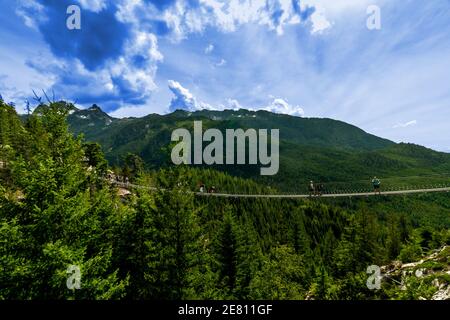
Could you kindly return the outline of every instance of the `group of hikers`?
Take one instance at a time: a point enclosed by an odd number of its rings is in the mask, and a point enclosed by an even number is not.
[[[315,183],[311,180],[308,186],[309,194],[310,197],[315,196],[322,196],[325,191],[325,187],[323,183],[319,182],[320,183]],[[375,176],[371,181],[373,188],[373,192],[376,193],[381,194],[381,181]],[[199,186],[199,192],[202,193],[216,193],[216,187],[211,185],[208,189],[204,183],[200,183]]]
[[[319,183],[315,184],[314,183],[313,181],[310,181],[310,183],[308,187],[309,191],[309,195],[312,196],[322,196],[322,195],[324,191],[324,187],[323,183]]]
[[[313,196],[322,196],[323,192],[325,191],[324,184],[322,183],[315,183],[311,180],[308,187],[310,197]],[[375,176],[371,181],[373,188],[373,192],[376,193],[381,194],[381,181]]]
[[[211,193],[216,193],[216,187],[214,186],[210,186],[212,187],[207,188],[205,184],[201,183],[199,187],[199,192],[202,193],[206,193],[204,192]]]
[[[325,191],[325,187],[323,183],[319,182],[320,183],[315,183],[311,180],[308,186],[309,194],[310,197],[315,196],[322,196]],[[109,181],[115,181],[120,183],[129,184],[129,177],[122,177],[109,173],[107,177]],[[199,193],[216,193],[216,188],[214,185],[207,188],[204,183],[199,183]],[[375,176],[371,181],[373,188],[373,192],[376,193],[381,194],[381,181]]]
[[[122,183],[127,184],[128,186],[129,182],[130,182],[128,177],[126,176],[122,176],[116,175],[113,171],[109,170],[108,171],[106,177],[107,180],[111,182]]]

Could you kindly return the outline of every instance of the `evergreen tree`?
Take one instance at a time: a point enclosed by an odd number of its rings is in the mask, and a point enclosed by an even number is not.
[[[219,270],[220,281],[221,281],[220,287],[226,292],[226,296],[233,297],[233,293],[236,288],[237,282],[237,271],[239,260],[238,251],[239,239],[239,232],[238,227],[234,220],[229,208],[225,211],[222,226],[218,233],[217,247],[218,246],[217,262]]]
[[[392,260],[397,258],[400,252],[401,247],[401,243],[400,234],[398,228],[398,222],[397,218],[392,216],[389,220],[388,223],[388,237],[387,241],[388,257]]]
[[[151,240],[147,242],[148,258],[148,271],[145,275],[151,298],[162,299],[178,299],[199,297],[200,293],[197,288],[205,283],[197,278],[206,278],[210,276],[205,270],[205,246],[209,242],[207,237],[201,233],[197,215],[199,211],[194,205],[193,196],[186,188],[186,178],[183,171],[174,171],[161,173],[159,183],[161,188],[154,196],[154,206],[150,206],[145,214],[151,214],[151,229],[154,230]]]
[[[83,146],[85,157],[86,165],[96,170],[98,175],[103,176],[105,175],[108,167],[108,164],[101,149],[101,146],[97,143],[84,143]]]
[[[291,248],[287,246],[274,247],[268,256],[264,259],[261,270],[257,272],[250,285],[250,299],[281,300],[299,300],[304,299],[306,295],[305,268],[304,264],[300,256]]]
[[[144,163],[142,159],[138,155],[129,153],[125,158],[124,162],[123,175],[128,178],[132,181],[140,177],[144,170]]]
[[[42,139],[36,149],[28,150],[28,154],[17,154],[11,164],[15,186],[22,195],[20,199],[11,196],[3,200],[0,220],[12,242],[19,241],[11,247],[2,246],[5,255],[20,261],[15,269],[10,271],[0,284],[0,290],[11,290],[11,283],[19,289],[7,292],[10,298],[27,299],[38,298],[42,299],[77,298],[101,299],[122,297],[127,280],[117,279],[117,270],[112,270],[111,259],[111,223],[117,216],[114,201],[109,189],[100,190],[93,196],[87,188],[86,182],[93,173],[86,170],[83,160],[84,154],[80,140],[74,138],[68,130],[65,120],[66,110],[58,104],[53,104],[41,110],[41,115],[35,119],[35,126],[29,127],[38,129]],[[70,291],[67,287],[67,268],[73,265],[81,270],[81,290]],[[20,278],[15,278],[18,269],[24,276]],[[26,133],[31,140],[35,132],[31,131]],[[20,235],[19,239],[13,235]]]

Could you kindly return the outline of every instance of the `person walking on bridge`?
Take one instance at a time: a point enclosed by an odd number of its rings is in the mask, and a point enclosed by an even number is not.
[[[314,184],[313,180],[312,182],[311,180],[308,187],[309,191],[310,198],[313,194],[315,196],[316,194],[316,190]]]
[[[381,183],[379,179],[375,176],[372,180],[372,184],[374,189],[374,193],[382,194],[381,193]]]
[[[322,196],[322,195],[324,191],[324,184],[320,182],[320,183],[317,184],[316,187],[317,192],[316,193],[319,197]]]

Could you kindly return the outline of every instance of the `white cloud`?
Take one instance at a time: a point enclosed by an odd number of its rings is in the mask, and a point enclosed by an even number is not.
[[[328,0],[303,0],[304,3],[311,6],[320,7],[324,8],[324,9],[327,14],[334,15],[341,14],[350,10],[359,10],[363,9],[364,14],[366,7],[372,4],[380,4],[383,0],[336,0],[332,1]]]
[[[227,109],[237,110],[242,109],[246,109],[252,111],[265,110],[274,113],[281,114],[285,114],[293,116],[303,117],[305,113],[302,107],[289,104],[285,99],[275,98],[271,95],[268,96],[273,100],[267,105],[261,106],[256,108],[252,107],[245,107],[240,104],[236,99],[227,99],[228,107]],[[224,107],[221,109],[226,109]]]
[[[23,113],[26,99],[32,96],[32,89],[38,91],[49,88],[55,82],[55,77],[31,68],[25,62],[29,56],[42,57],[43,61],[48,61],[52,60],[52,54],[44,49],[36,49],[35,42],[31,42],[24,44],[13,38],[15,46],[9,46],[3,47],[0,51],[0,91],[5,101],[13,101],[16,105],[18,112]],[[33,104],[36,102],[30,99],[30,103]]]
[[[210,110],[217,110],[210,105],[206,103],[199,101],[193,96],[189,90],[185,88],[178,82],[173,80],[169,80],[168,83],[169,88],[174,95],[174,97],[171,101],[169,108],[170,113],[176,110],[193,111],[205,109]]]
[[[222,58],[220,61],[215,64],[216,67],[220,67],[225,66],[227,62],[226,61],[226,60]]]
[[[26,63],[35,70],[43,74],[47,74],[52,77],[56,77],[53,83],[53,87],[60,97],[68,96],[72,93],[81,93],[80,88],[80,84],[85,88],[89,88],[88,94],[93,97],[107,95],[113,95],[113,91],[110,85],[112,81],[110,73],[107,69],[98,70],[94,72],[87,70],[83,64],[77,59],[64,60],[58,59],[53,59],[49,61],[39,58]],[[71,83],[64,83],[64,79],[69,77],[77,80]],[[83,88],[82,93],[85,95],[88,93]]]
[[[82,8],[96,13],[101,11],[106,8],[107,5],[106,0],[78,0],[78,1],[82,7]]]
[[[116,59],[107,61],[104,66],[93,71],[88,70],[79,59],[59,59],[55,57],[49,59],[42,57],[34,57],[26,63],[31,68],[52,79],[52,87],[60,98],[77,97],[84,103],[90,103],[110,101],[120,106],[125,100],[145,101],[157,87],[154,81],[157,69],[157,63],[163,60],[163,55],[159,52],[156,35],[136,31],[127,42],[125,52]],[[143,58],[137,66],[133,60],[137,56]]]
[[[156,87],[154,80],[157,68],[157,63],[163,60],[163,56],[159,51],[156,36],[150,33],[136,31],[132,39],[127,42],[125,54],[116,61],[110,66],[110,72],[112,77],[120,77],[127,81],[133,90],[143,92],[153,91]],[[140,56],[146,58],[141,64],[137,66],[132,61],[133,57]]]
[[[312,29],[311,33],[315,34],[319,32],[319,34],[328,29],[332,26],[332,24],[326,17],[323,10],[316,10],[316,12],[315,12],[311,15]]]
[[[213,52],[214,48],[214,45],[213,44],[209,44],[205,49],[205,54],[209,54]]]
[[[175,96],[172,100],[169,108],[171,112],[179,109],[189,111],[195,111],[198,107],[197,101],[188,89],[184,88],[179,82],[173,80],[169,80],[168,83],[169,88]]]
[[[206,27],[215,27],[224,32],[233,32],[240,26],[249,23],[255,23],[266,26],[270,29],[275,31],[279,34],[283,34],[285,25],[303,23],[301,16],[294,8],[292,0],[199,0],[199,5],[194,6],[188,1],[178,1],[161,12],[155,8],[154,4],[140,0],[122,0],[118,5],[119,11],[116,15],[120,21],[131,23],[138,21],[162,20],[166,22],[172,32],[172,40],[179,41],[185,38],[187,34],[191,33],[204,31]],[[299,1],[300,10],[304,11],[312,5],[305,4],[304,1]]]
[[[228,99],[227,101],[229,108],[233,109],[234,110],[244,109],[244,107],[240,104],[238,100],[234,99]]]
[[[278,98],[273,100],[269,106],[263,107],[260,109],[275,113],[284,114],[301,117],[304,116],[304,109],[299,106],[295,106],[290,104],[286,101],[284,99]]]
[[[364,17],[366,11],[364,10],[371,4],[380,4],[385,0],[343,0],[339,1],[321,0],[301,0],[305,5],[314,6],[315,10],[310,19],[312,24],[312,28],[311,33],[315,34],[319,34],[329,29],[333,26],[335,20],[346,14],[355,14]]]
[[[43,5],[34,0],[20,0],[19,4],[15,12],[18,16],[22,18],[26,26],[33,29],[38,30],[37,24],[47,21],[47,19]]]
[[[174,96],[169,107],[169,111],[172,112],[178,109],[188,111],[204,110],[203,109],[220,111],[226,109],[238,110],[241,109],[246,109],[251,111],[264,110],[274,113],[285,114],[295,116],[304,116],[304,112],[303,108],[289,104],[286,100],[279,98],[275,98],[269,105],[255,108],[251,107],[245,107],[240,104],[238,100],[234,99],[227,99],[227,106],[221,105],[214,107],[207,103],[198,101],[189,90],[185,88],[178,82],[173,80],[169,80],[168,85]]]
[[[207,21],[216,25],[223,30],[228,32],[235,31],[238,26],[248,23],[254,22],[268,26],[271,30],[275,30],[279,35],[283,34],[284,26],[291,24],[297,24],[302,22],[299,14],[295,11],[292,0],[232,0],[228,1],[214,0],[200,0],[204,7],[210,9],[205,12],[212,11],[213,17],[213,21]],[[300,9],[303,11],[307,9],[307,5],[300,1]],[[273,16],[277,16],[276,20]]]
[[[399,123],[393,126],[394,130],[396,128],[405,128],[411,126],[417,125],[417,120],[413,120],[405,123]]]
[[[119,10],[117,16],[120,21],[131,23],[138,21],[164,20],[172,31],[172,39],[178,41],[186,38],[186,34],[204,31],[206,27],[215,27],[225,32],[235,32],[239,26],[250,23],[254,23],[266,26],[281,36],[286,26],[306,22],[302,19],[308,18],[311,23],[311,33],[321,33],[331,27],[334,19],[351,11],[360,11],[364,16],[365,8],[370,4],[379,3],[385,0],[344,0],[340,1],[322,0],[212,0],[198,0],[198,5],[192,6],[190,1],[182,0],[178,1],[161,12],[150,2],[139,0],[123,0],[118,4]],[[79,0],[94,10],[102,7],[104,0]]]

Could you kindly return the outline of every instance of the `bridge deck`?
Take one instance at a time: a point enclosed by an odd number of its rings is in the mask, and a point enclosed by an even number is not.
[[[410,190],[405,190],[385,191],[380,193],[368,192],[344,193],[333,193],[323,194],[320,196],[311,196],[308,194],[239,194],[217,193],[208,193],[194,192],[195,195],[200,196],[222,197],[225,198],[289,198],[293,199],[298,198],[328,198],[351,197],[362,197],[382,195],[395,195],[414,194],[419,193],[442,192],[450,192],[450,187],[437,187],[435,188],[429,188]],[[118,182],[112,182],[115,184],[124,188],[131,188],[153,190],[155,191],[159,189],[153,187],[136,185],[134,184]]]
[[[201,196],[225,197],[232,198],[311,198],[327,198],[350,197],[356,197],[375,196],[380,194],[372,192],[352,193],[344,193],[328,194],[324,194],[320,196],[311,196],[308,194],[271,194],[265,195],[261,194],[235,194],[213,193],[203,193],[197,192],[196,195]],[[381,195],[394,195],[411,194],[418,193],[441,192],[450,192],[450,186],[445,188],[431,188],[427,189],[407,190],[389,191],[381,192]]]

